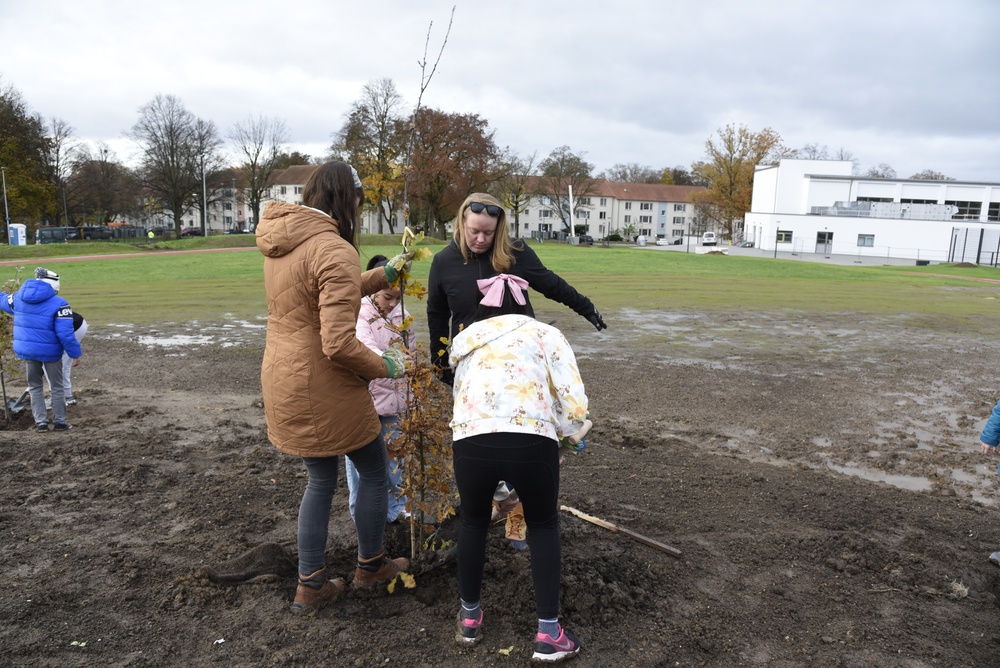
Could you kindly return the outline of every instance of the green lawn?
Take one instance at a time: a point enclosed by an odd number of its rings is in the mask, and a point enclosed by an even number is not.
[[[742,310],[906,314],[935,327],[995,323],[1000,285],[966,280],[959,277],[1000,279],[1000,271],[992,268],[939,265],[924,267],[854,267],[756,257],[702,255],[620,247],[581,247],[552,243],[533,246],[545,264],[594,301],[605,314],[622,308],[665,310]],[[253,319],[267,314],[261,277],[263,258],[253,247],[253,235],[228,235],[160,243],[150,250],[141,245],[95,242],[0,248],[0,261],[22,261],[27,274],[50,259],[140,252],[142,256],[84,260],[67,259],[49,264],[62,275],[63,295],[94,324],[121,323],[141,324],[198,320]],[[376,252],[390,256],[398,251],[397,238],[371,236],[362,238],[362,265]],[[181,254],[163,252],[243,246],[245,251]],[[425,284],[430,261],[414,263],[414,278]],[[0,265],[0,280],[12,278],[16,267]],[[422,311],[422,304],[409,300],[406,306],[415,313]],[[444,242],[432,241],[429,247],[438,251]],[[941,278],[930,274],[947,274],[957,278]]]

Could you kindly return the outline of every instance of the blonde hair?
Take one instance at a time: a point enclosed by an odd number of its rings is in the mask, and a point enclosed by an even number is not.
[[[469,253],[465,238],[465,219],[470,203],[477,202],[488,205],[497,205],[501,211],[497,224],[491,249],[491,263],[494,270],[498,272],[505,272],[516,262],[513,251],[514,246],[509,237],[504,207],[498,199],[491,195],[484,193],[472,193],[464,200],[458,211],[453,233],[453,237],[466,263],[469,259]]]

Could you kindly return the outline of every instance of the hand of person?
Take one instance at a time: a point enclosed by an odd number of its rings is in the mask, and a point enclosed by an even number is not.
[[[395,284],[401,275],[410,273],[411,268],[414,255],[414,251],[405,251],[390,259],[384,267],[387,279],[390,284]]]
[[[993,446],[988,444],[984,442],[981,442],[981,446],[982,452],[985,455],[991,454],[995,452],[997,446]]]
[[[608,328],[598,310],[595,307],[594,310],[589,314],[585,316],[587,320],[593,324],[598,331]]]
[[[72,367],[74,367],[79,366],[81,359],[82,355],[81,357],[75,358],[74,357]]]
[[[404,377],[406,369],[406,362],[408,358],[407,352],[399,341],[393,341],[381,357],[385,361],[387,368],[387,376],[385,377],[396,379]]]

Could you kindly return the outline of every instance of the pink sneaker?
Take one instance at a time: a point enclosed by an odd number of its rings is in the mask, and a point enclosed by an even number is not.
[[[463,619],[460,611],[457,625],[456,640],[462,644],[474,644],[481,639],[479,632],[483,619],[483,613],[481,609],[478,619]]]
[[[557,639],[547,634],[537,633],[532,657],[532,661],[547,662],[555,662],[563,660],[579,653],[581,646],[580,641],[572,634],[566,631],[560,625],[560,632]]]

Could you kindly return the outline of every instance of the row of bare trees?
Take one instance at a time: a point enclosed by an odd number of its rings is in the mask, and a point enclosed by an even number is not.
[[[564,231],[570,231],[570,210],[595,190],[595,177],[618,182],[706,186],[693,197],[700,217],[729,235],[750,206],[754,168],[787,157],[850,160],[859,171],[854,156],[842,148],[831,156],[827,147],[811,144],[797,150],[784,146],[778,133],[768,128],[755,132],[742,125],[728,125],[706,141],[706,157],[686,169],[680,166],[658,168],[622,162],[594,177],[594,166],[567,146],[556,147],[547,157],[523,156],[499,147],[487,120],[476,114],[460,114],[419,106],[410,111],[390,78],[369,82],[351,106],[324,159],[341,157],[358,168],[378,221],[378,232],[398,233],[398,211],[411,223],[439,236],[461,202],[470,192],[489,191],[502,199],[510,210],[515,234],[520,234],[520,218],[533,197],[543,199]],[[4,165],[11,220],[40,221],[49,224],[100,224],[124,215],[152,224],[153,215],[166,211],[179,234],[183,214],[193,209],[203,214],[218,198],[235,196],[229,186],[242,193],[252,220],[256,221],[276,170],[295,164],[308,164],[313,158],[288,151],[289,133],[283,120],[254,114],[233,125],[226,134],[236,165],[226,158],[224,140],[213,122],[193,115],[174,95],[158,96],[140,108],[138,120],[126,134],[140,149],[140,161],[135,169],[124,166],[105,143],[91,147],[76,140],[68,123],[55,117],[48,121],[30,111],[18,91],[0,82],[0,164]],[[893,178],[896,173],[886,164],[870,168],[865,176]],[[926,169],[910,178],[947,179],[943,174]]]

